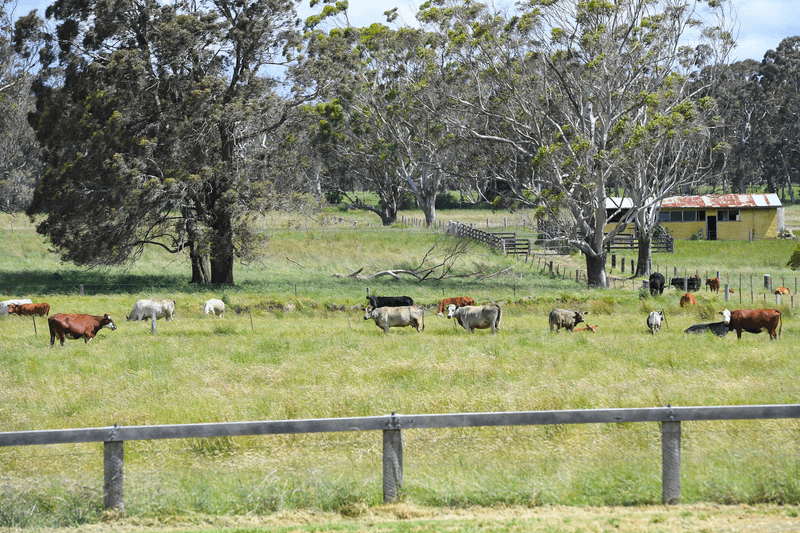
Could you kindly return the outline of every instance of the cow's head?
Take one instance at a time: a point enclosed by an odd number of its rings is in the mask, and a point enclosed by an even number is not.
[[[725,324],[729,324],[731,320],[731,313],[732,312],[727,309],[724,310],[719,312],[723,317],[723,323]]]
[[[110,315],[106,313],[101,321],[101,324],[103,328],[108,328],[112,330],[112,331],[117,329],[117,327]]]
[[[584,319],[587,314],[589,314],[589,311],[573,311],[574,323],[575,325],[579,323],[584,322]]]
[[[458,308],[459,307],[454,304],[450,304],[449,306],[448,304],[448,313],[447,318],[449,319],[453,317],[455,313]]]
[[[365,310],[364,320],[368,320],[372,318],[373,318],[372,313],[375,309],[368,305],[365,309]]]
[[[16,312],[16,309],[17,305],[12,303],[8,305],[8,314],[12,314]]]

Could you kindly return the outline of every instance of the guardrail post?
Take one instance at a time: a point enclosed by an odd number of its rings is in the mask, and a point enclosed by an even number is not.
[[[104,444],[104,508],[124,512],[123,471],[124,441],[106,441]]]
[[[383,430],[383,498],[385,503],[390,503],[396,500],[403,482],[403,459],[402,436],[399,424],[393,412],[389,425],[390,429]]]
[[[680,460],[681,428],[680,422],[670,421],[666,422],[661,422],[662,444],[662,504],[676,504],[681,502],[681,486],[680,482],[681,468]]]

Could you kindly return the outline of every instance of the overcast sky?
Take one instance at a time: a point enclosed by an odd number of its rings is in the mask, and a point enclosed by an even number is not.
[[[800,0],[732,0],[739,20],[738,47],[734,53],[733,60],[752,59],[760,61],[768,50],[776,48],[783,38],[800,35]],[[350,23],[355,26],[365,26],[375,22],[385,23],[383,12],[394,7],[398,7],[400,16],[409,23],[414,22],[413,15],[416,8],[424,0],[349,0]],[[31,9],[38,8],[43,16],[45,7],[52,2],[46,0],[20,0],[16,14],[27,14]],[[312,12],[308,7],[308,0],[303,0],[300,14],[304,16]],[[495,0],[496,5],[513,5],[513,1],[505,0]],[[320,7],[316,6],[313,11],[319,11]]]

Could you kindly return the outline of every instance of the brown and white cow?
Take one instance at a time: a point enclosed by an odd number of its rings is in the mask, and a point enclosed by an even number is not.
[[[723,317],[723,322],[728,326],[729,330],[736,330],[738,339],[741,339],[742,330],[752,333],[759,334],[764,328],[768,331],[770,336],[770,340],[776,340],[781,335],[782,327],[782,321],[781,312],[776,309],[749,309],[730,311],[727,309],[719,312]]]
[[[585,327],[577,328],[576,327],[573,331],[597,332],[596,331],[598,326],[596,325],[588,325],[588,323]]]
[[[551,333],[555,325],[557,333],[561,331],[559,330],[563,327],[568,331],[572,332],[578,323],[584,322],[585,315],[589,313],[589,311],[584,312],[571,310],[559,309],[557,308],[552,310],[549,315],[549,325]]]
[[[424,311],[418,307],[414,306],[386,307],[381,307],[375,308],[368,306],[365,310],[364,320],[373,319],[376,325],[383,330],[387,335],[390,327],[402,327],[411,326],[416,328],[419,333],[424,329]]]
[[[475,302],[473,298],[469,297],[465,297],[455,297],[445,298],[440,301],[437,312],[438,316],[443,316],[443,311],[448,308],[451,304],[461,307],[469,305],[474,306]]]
[[[715,277],[714,278],[710,278],[706,279],[706,286],[710,288],[708,289],[713,292],[719,292],[721,284],[721,280],[719,278]]]
[[[102,328],[117,329],[117,327],[109,314],[101,316],[96,316],[85,314],[70,314],[58,313],[48,317],[48,323],[51,337],[49,345],[53,346],[56,337],[58,337],[62,346],[65,346],[65,340],[67,336],[77,340],[83,336],[86,344],[93,339]]]
[[[694,296],[687,292],[682,295],[680,301],[680,305],[681,307],[685,307],[687,305],[694,305],[698,304]]]
[[[451,303],[448,307],[448,319],[453,318],[465,329],[470,333],[474,333],[474,329],[491,329],[491,333],[494,334],[498,331],[502,316],[502,310],[500,306],[496,304],[492,304],[477,306],[470,306],[458,307]]]
[[[789,288],[781,286],[782,287],[779,287],[774,290],[774,294],[779,295],[790,295],[791,293]]]
[[[9,314],[16,314],[20,316],[48,316],[50,311],[50,305],[47,303],[38,303],[32,304],[10,304],[8,310]]]

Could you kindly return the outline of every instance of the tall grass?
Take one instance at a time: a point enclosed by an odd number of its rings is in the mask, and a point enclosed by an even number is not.
[[[473,245],[458,267],[463,272],[482,266],[501,274],[479,281],[469,278],[432,281],[336,278],[364,266],[364,274],[417,264],[440,236],[426,230],[351,226],[290,228],[272,225],[268,256],[259,264],[236,267],[237,286],[220,289],[189,286],[187,264],[151,250],[133,268],[90,271],[60,264],[29,226],[0,217],[0,234],[9,245],[0,260],[0,286],[13,295],[51,303],[52,312],[111,313],[120,328],[102,331],[90,344],[69,340],[66,348],[50,348],[45,320],[13,316],[0,319],[0,428],[4,431],[82,427],[386,415],[393,411],[407,414],[626,407],[798,403],[797,313],[786,299],[783,304],[783,339],[772,343],[763,335],[688,336],[682,331],[692,323],[717,321],[720,308],[741,306],[716,294],[701,291],[695,308],[679,308],[676,290],[641,300],[634,286],[595,291]],[[405,479],[401,499],[426,505],[563,504],[631,504],[660,502],[660,440],[658,425],[620,425],[404,431]],[[163,517],[188,513],[242,514],[294,509],[324,509],[356,516],[381,500],[381,444],[378,432],[126,443],[126,509],[130,515]],[[684,424],[683,501],[799,503],[797,421]],[[0,527],[51,527],[98,521],[102,514],[102,444],[0,449]],[[779,264],[794,243],[762,241],[754,243],[679,243],[671,262],[682,267],[794,275]],[[376,294],[408,294],[427,309],[425,332],[393,328],[387,336],[362,314],[367,286]],[[504,303],[501,333],[468,335],[431,309],[444,294]],[[139,297],[170,296],[178,302],[176,320],[158,323],[158,335],[152,335],[148,324],[123,319]],[[548,330],[547,313],[555,305],[586,309],[598,333],[553,334]],[[212,296],[225,298],[230,308],[223,319],[201,314],[202,301]],[[657,337],[648,333],[644,318],[652,309],[665,309],[668,324]]]

